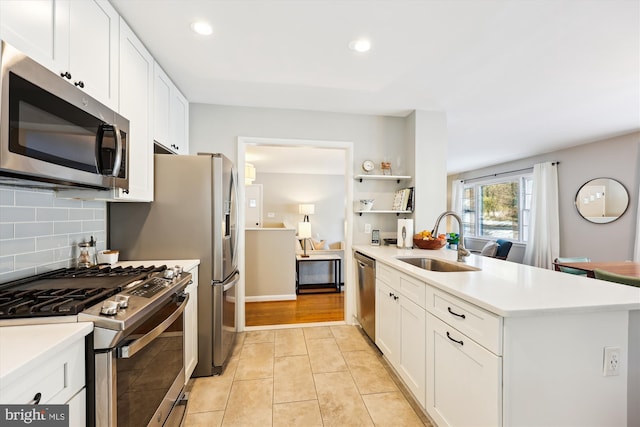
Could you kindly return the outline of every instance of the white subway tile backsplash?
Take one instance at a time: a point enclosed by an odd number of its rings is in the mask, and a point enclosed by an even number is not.
[[[14,197],[15,191],[8,189],[0,188],[0,206],[13,206],[14,204]]]
[[[85,232],[94,232],[100,231],[104,229],[104,221],[98,220],[92,220],[90,221],[82,221],[82,231]]]
[[[82,208],[105,208],[105,202],[97,201],[91,201],[85,200],[83,201],[82,202]]]
[[[8,256],[6,257],[0,257],[0,274],[10,272],[14,270],[14,257],[12,256]]]
[[[25,238],[23,239],[19,239],[3,240],[0,246],[0,256],[14,255],[21,254],[30,253],[35,251],[35,238]]]
[[[31,222],[35,221],[35,208],[29,207],[21,207],[3,206],[0,210],[0,222],[8,222],[12,223],[23,222]]]
[[[29,191],[28,190],[24,191],[15,191],[15,202],[16,206],[25,206],[48,207],[52,207],[54,200],[54,196],[53,192],[49,191],[37,191],[33,190]]]
[[[53,234],[53,222],[42,222],[40,223],[19,223],[15,224],[15,238],[35,237],[40,236],[47,236]]]
[[[80,208],[82,207],[82,203],[81,201],[76,199],[60,198],[55,198],[54,201],[54,207],[61,207],[76,208]]]
[[[0,283],[56,269],[75,266],[77,254],[77,243],[88,242],[92,235],[97,241],[97,250],[106,249],[106,202],[96,201],[85,201],[57,198],[54,192],[50,190],[29,189],[0,185]]]
[[[39,274],[63,268],[75,267],[75,263],[68,260],[60,261],[48,264],[40,265],[36,267],[36,274]]]
[[[6,273],[0,274],[0,283],[3,283],[22,278],[30,276],[36,274],[36,268],[32,267],[27,269],[20,270],[16,270]]]
[[[39,265],[50,263],[54,261],[53,252],[51,249],[46,251],[33,252],[28,254],[16,255],[15,258],[15,269],[23,269],[31,267],[36,267]]]
[[[82,221],[62,221],[60,222],[54,222],[54,234],[62,234],[77,233],[82,231]]]
[[[8,223],[0,223],[0,240],[6,239],[10,239],[14,238],[14,224]]]
[[[65,208],[36,208],[36,221],[65,221],[69,220],[69,209]]]
[[[69,220],[93,220],[94,218],[94,209],[69,209]]]
[[[53,235],[55,236],[36,237],[36,250],[40,251],[42,250],[69,247],[69,239],[68,235]]]

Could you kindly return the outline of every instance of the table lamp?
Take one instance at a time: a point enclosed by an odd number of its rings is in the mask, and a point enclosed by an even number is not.
[[[299,239],[303,239],[303,253],[302,257],[309,257],[309,255],[307,255],[306,246],[307,239],[311,238],[312,237],[311,232],[311,226],[309,222],[299,222],[298,225],[298,237]]]
[[[309,222],[309,215],[311,215],[315,213],[315,205],[313,204],[299,204],[299,214],[305,215],[303,221],[305,222]]]

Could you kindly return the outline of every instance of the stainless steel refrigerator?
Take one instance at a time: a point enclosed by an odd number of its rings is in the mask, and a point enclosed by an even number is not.
[[[109,207],[109,247],[120,250],[121,260],[200,259],[198,291],[198,361],[193,376],[209,376],[221,373],[229,357],[236,335],[236,320],[235,287],[238,281],[237,258],[238,209],[237,198],[237,175],[232,162],[221,154],[177,155],[166,155],[156,154],[154,158],[155,164],[154,199],[153,203],[111,203]]]

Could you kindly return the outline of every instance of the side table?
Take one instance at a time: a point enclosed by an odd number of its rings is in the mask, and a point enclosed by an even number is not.
[[[341,281],[341,264],[342,260],[340,256],[336,255],[311,255],[307,257],[303,257],[302,255],[296,255],[296,294],[299,294],[301,289],[308,288],[310,289],[315,288],[325,288],[329,287],[334,288],[336,292],[340,292],[341,287],[340,279]],[[333,282],[319,283],[308,283],[306,284],[300,283],[300,265],[304,263],[311,263],[314,262],[320,262],[333,263]],[[312,292],[304,292],[308,294]]]

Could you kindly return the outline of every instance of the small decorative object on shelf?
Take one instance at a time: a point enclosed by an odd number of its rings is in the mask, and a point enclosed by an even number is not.
[[[369,211],[372,209],[374,201],[374,199],[361,199],[360,202],[360,210],[363,211]]]
[[[391,164],[390,162],[383,162],[385,161],[381,162],[381,167],[383,175],[392,175]]]
[[[369,160],[365,160],[362,164],[362,168],[365,173],[369,173],[374,170],[374,165],[373,161]]]

